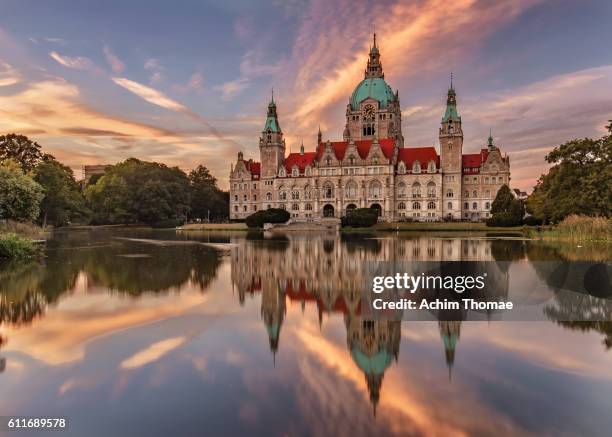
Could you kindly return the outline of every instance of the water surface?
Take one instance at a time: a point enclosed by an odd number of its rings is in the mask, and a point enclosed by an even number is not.
[[[571,263],[586,260],[609,261],[610,247],[565,245],[494,237],[434,234],[408,235],[384,234],[281,236],[254,234],[133,230],[59,231],[49,243],[44,261],[0,265],[0,370],[0,415],[61,416],[70,418],[69,435],[140,435],[444,435],[606,435],[612,425],[612,328],[609,323],[560,323],[552,313],[547,322],[504,322],[491,319],[478,322],[417,322],[367,321],[361,315],[359,273],[365,261],[416,260],[428,261],[447,260],[511,261],[506,277],[510,295],[520,290],[521,272],[536,269],[537,261],[560,260]],[[555,300],[555,287],[540,275],[548,299]],[[228,251],[220,251],[201,243],[231,243]]]

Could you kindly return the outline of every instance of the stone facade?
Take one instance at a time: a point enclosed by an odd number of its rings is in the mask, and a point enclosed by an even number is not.
[[[382,220],[398,220],[437,221],[444,219],[480,221],[489,217],[491,205],[499,188],[510,181],[509,157],[503,155],[490,134],[487,145],[477,153],[463,155],[463,136],[462,121],[457,109],[456,92],[452,84],[448,91],[446,108],[439,130],[439,153],[435,147],[404,147],[399,93],[391,88],[385,80],[375,35],[364,76],[351,95],[346,110],[346,123],[342,141],[323,141],[320,129],[315,152],[306,152],[302,143],[299,153],[286,154],[286,145],[280,125],[274,98],[269,102],[265,126],[259,139],[260,161],[245,160],[241,152],[230,170],[230,219],[243,219],[260,209],[279,208],[287,209],[295,220],[314,220],[323,217],[341,217],[350,209],[368,207],[379,209]]]

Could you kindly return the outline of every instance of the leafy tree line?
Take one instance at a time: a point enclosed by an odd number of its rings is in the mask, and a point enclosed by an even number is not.
[[[572,214],[611,217],[612,213],[612,120],[609,121],[608,134],[598,139],[585,138],[572,140],[554,148],[545,158],[547,162],[553,165],[548,172],[540,177],[534,190],[527,200],[527,211],[547,223],[557,223]]]
[[[42,225],[62,226],[72,223],[113,224],[142,223],[158,226],[175,226],[189,220],[222,220],[228,218],[229,206],[229,195],[218,188],[216,180],[204,166],[199,166],[188,175],[178,168],[131,158],[121,163],[109,167],[104,175],[93,177],[83,186],[77,182],[71,169],[57,161],[53,156],[43,153],[40,145],[21,135],[9,134],[0,137],[0,220],[34,221]]]

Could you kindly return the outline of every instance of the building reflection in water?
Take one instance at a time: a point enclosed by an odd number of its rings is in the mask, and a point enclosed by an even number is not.
[[[272,353],[277,354],[287,300],[297,303],[303,308],[309,303],[316,304],[320,325],[324,316],[341,315],[344,319],[348,349],[353,361],[364,374],[374,414],[379,400],[385,371],[398,359],[401,339],[401,321],[377,320],[366,320],[361,313],[361,289],[364,264],[369,261],[493,261],[491,241],[486,239],[404,238],[377,238],[360,235],[353,238],[349,236],[315,238],[296,235],[292,236],[276,236],[272,239],[247,240],[233,249],[231,256],[231,278],[242,305],[247,295],[261,294],[261,314],[268,336]],[[439,329],[450,377],[461,328],[461,320],[439,322]]]

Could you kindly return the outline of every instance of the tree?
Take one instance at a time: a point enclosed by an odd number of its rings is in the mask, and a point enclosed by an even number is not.
[[[498,191],[496,196],[491,206],[491,211],[492,217],[487,220],[487,226],[517,226],[521,224],[524,213],[524,204],[514,196],[508,186],[504,184]]]
[[[39,164],[45,161],[52,160],[53,156],[42,153],[40,145],[23,135],[12,134],[14,133],[0,136],[0,163],[9,159],[18,163],[22,169],[24,173],[30,172]]]
[[[87,186],[85,193],[90,208],[94,213],[94,223],[145,223],[156,226],[175,226],[181,223],[186,219],[189,212],[189,180],[186,174],[177,167],[170,168],[162,164],[142,161],[132,158],[110,167],[95,185]]]
[[[43,188],[31,178],[23,173],[18,163],[11,160],[7,160],[0,164],[0,220],[30,221],[37,218],[40,210],[39,206],[43,196]]]
[[[572,140],[554,148],[545,158],[548,163],[553,164],[548,173],[540,177],[534,191],[527,201],[528,211],[532,214],[546,222],[559,222],[571,214],[611,216],[612,212],[612,148],[612,121],[608,127],[609,134],[599,139],[595,140],[588,138]]]
[[[38,165],[34,171],[34,180],[40,184],[43,188],[45,196],[41,203],[41,214],[39,220],[43,227],[50,223],[55,226],[62,226],[67,224],[72,220],[84,217],[88,214],[84,199],[80,191],[71,169],[54,160],[49,160]]]
[[[342,217],[342,226],[359,227],[370,227],[377,223],[378,219],[378,211],[374,209],[370,208],[359,208],[347,212],[346,216]]]
[[[217,187],[216,180],[205,166],[200,165],[189,173],[190,187],[191,209],[190,217],[196,219],[202,219],[219,220],[227,218],[229,214],[229,198],[228,193],[223,192]]]
[[[256,212],[250,215],[246,218],[246,223],[249,228],[261,228],[266,223],[285,223],[289,220],[290,216],[289,212],[283,209],[277,208],[269,208],[271,209],[261,210]]]

